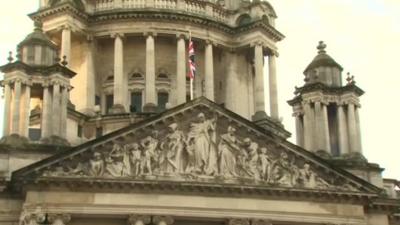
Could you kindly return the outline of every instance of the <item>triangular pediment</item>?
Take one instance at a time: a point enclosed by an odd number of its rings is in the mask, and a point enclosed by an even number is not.
[[[74,182],[129,183],[133,184],[150,182],[158,185],[164,183],[183,183],[187,185],[215,186],[221,187],[238,186],[265,189],[306,190],[371,194],[379,191],[376,187],[342,170],[338,169],[311,153],[299,147],[210,101],[204,98],[200,98],[191,102],[184,104],[160,114],[104,136],[29,166],[13,173],[13,180],[28,182],[67,180]]]

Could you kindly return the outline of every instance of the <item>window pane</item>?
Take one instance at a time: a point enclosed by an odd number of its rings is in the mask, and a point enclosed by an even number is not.
[[[131,103],[130,112],[142,112],[142,93],[140,92],[132,92],[131,95]]]
[[[110,110],[114,103],[113,102],[113,95],[106,95],[106,111],[108,115],[110,112]]]
[[[167,93],[161,92],[159,93],[158,94],[158,112],[164,111],[166,108],[166,103],[168,102],[169,94]]]

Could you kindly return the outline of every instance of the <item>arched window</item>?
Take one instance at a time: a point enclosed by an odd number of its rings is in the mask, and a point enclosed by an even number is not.
[[[168,79],[168,75],[165,73],[160,73],[157,77],[157,78],[164,79]]]
[[[262,21],[267,24],[269,24],[269,17],[267,15],[263,15],[262,17]]]
[[[251,18],[248,14],[244,14],[240,16],[237,20],[237,25],[240,26],[245,25],[251,23],[252,19]]]

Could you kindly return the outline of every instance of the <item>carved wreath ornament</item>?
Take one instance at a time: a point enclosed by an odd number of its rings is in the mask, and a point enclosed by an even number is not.
[[[178,121],[165,124],[163,128],[148,130],[148,132],[138,132],[131,140],[124,143],[115,142],[111,145],[97,148],[84,155],[78,160],[71,160],[54,168],[45,171],[43,175],[49,177],[81,177],[104,178],[117,178],[145,180],[179,179],[187,181],[234,182],[264,184],[289,187],[298,187],[318,189],[337,189],[336,185],[319,175],[311,165],[303,160],[297,159],[295,155],[282,148],[274,149],[259,137],[252,137],[248,134],[247,129],[239,129],[224,118],[220,118],[200,112],[195,118],[191,117]]]

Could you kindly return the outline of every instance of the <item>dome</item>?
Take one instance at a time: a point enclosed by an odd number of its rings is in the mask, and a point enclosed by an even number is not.
[[[342,86],[342,77],[341,72],[342,74],[343,69],[332,57],[327,54],[325,50],[327,46],[322,40],[317,47],[318,50],[318,54],[313,60],[307,67],[304,72],[306,84],[317,83],[321,83],[327,86],[332,87],[338,87]]]
[[[23,62],[29,65],[50,65],[54,64],[54,60],[57,54],[57,49],[58,49],[57,45],[50,40],[43,32],[41,23],[35,21],[35,26],[34,31],[27,36],[18,46],[18,51],[21,58]]]
[[[304,74],[305,74],[310,71],[320,67],[335,67],[342,71],[343,69],[332,57],[327,54],[325,50],[327,46],[323,41],[320,41],[318,47],[317,46],[318,52],[318,54],[313,60],[307,67],[304,72]]]

